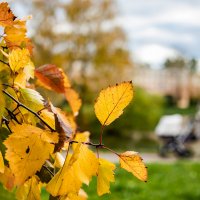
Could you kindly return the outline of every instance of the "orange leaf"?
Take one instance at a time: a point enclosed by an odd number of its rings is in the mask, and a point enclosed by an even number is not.
[[[74,116],[77,116],[82,103],[81,99],[79,97],[78,93],[74,90],[71,88],[66,88],[65,91],[65,96],[67,100],[68,101],[71,108],[73,112]]]
[[[10,9],[7,2],[3,2],[1,3],[0,4],[0,25],[5,26],[12,25],[14,20],[15,20],[16,17],[14,15]]]
[[[27,29],[26,28],[26,21],[20,20],[15,20],[11,26],[6,26],[4,31],[5,33],[4,39],[5,39],[7,45],[10,49],[23,48],[27,48],[31,54],[32,52],[32,46],[31,42],[26,36]]]
[[[45,87],[50,90],[53,90],[59,93],[64,93],[66,87],[70,87],[70,83],[68,78],[64,73],[62,69],[57,67],[56,65],[48,64],[41,66],[36,69],[35,71],[35,75],[43,85]]]
[[[120,163],[121,167],[129,172],[130,172],[139,179],[146,182],[147,180],[147,169],[145,165],[142,161],[142,159],[138,153],[133,151],[127,151],[119,155]]]

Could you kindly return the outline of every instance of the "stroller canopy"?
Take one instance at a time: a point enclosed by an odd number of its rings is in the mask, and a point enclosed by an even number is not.
[[[157,126],[156,127],[155,131],[156,135],[163,137],[168,137],[172,136],[173,137],[181,135],[187,134],[189,130],[188,123],[185,123],[184,117],[179,114],[175,114],[173,115],[166,115],[162,117],[161,118]]]

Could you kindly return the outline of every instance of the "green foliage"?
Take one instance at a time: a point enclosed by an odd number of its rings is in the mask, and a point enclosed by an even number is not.
[[[128,108],[124,114],[125,115],[124,119],[120,119],[118,122],[119,126],[117,125],[118,127],[124,129],[122,130],[126,130],[149,131],[154,130],[155,127],[163,112],[164,100],[161,96],[154,95],[150,94],[143,89],[139,88],[135,88],[135,97],[129,108]]]

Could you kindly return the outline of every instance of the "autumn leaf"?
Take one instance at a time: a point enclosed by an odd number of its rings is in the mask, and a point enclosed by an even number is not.
[[[68,120],[70,125],[71,125],[72,132],[75,133],[77,129],[77,125],[74,117],[71,113],[66,113],[66,116]]]
[[[72,144],[73,150],[75,150],[78,144],[79,146],[79,143],[86,142],[90,142],[89,141],[90,132],[86,131],[84,132],[78,132],[75,134],[74,141],[77,141],[78,143],[74,143]]]
[[[58,120],[58,122],[56,123],[59,123],[62,128],[67,136],[71,136],[72,132],[72,130],[66,115],[65,114],[62,110],[53,106],[54,105],[50,103],[50,106],[51,110],[57,118]],[[58,126],[57,124],[55,125]]]
[[[54,151],[56,152],[60,151],[62,147],[63,147],[65,142],[68,136],[70,138],[72,135],[72,131],[71,126],[64,112],[60,109],[53,106],[54,105],[50,103],[50,108],[51,110],[54,114],[55,120],[55,130],[58,132],[59,136],[59,141],[56,145]]]
[[[45,160],[49,158],[50,153],[52,153],[54,149],[54,144],[58,142],[58,138],[57,133],[52,133],[48,131],[26,124],[17,125],[12,128],[12,134],[3,142],[7,148],[5,158],[9,161],[9,165],[12,171],[15,176],[15,181],[16,185],[22,185],[26,181],[28,177],[33,176],[36,172],[40,170],[45,161]]]
[[[58,168],[62,168],[63,164],[64,166],[64,160],[65,162],[64,155],[63,157],[62,153],[58,152],[56,152],[54,156],[54,162],[55,160],[54,165],[54,166]]]
[[[131,82],[123,82],[123,83],[115,85],[116,86],[109,87],[101,91],[97,100],[94,107],[95,109],[95,113],[97,117],[103,126],[108,125],[114,121],[116,119],[123,113],[123,109],[129,104],[133,97],[133,87]]]
[[[110,182],[114,182],[115,181],[114,176],[115,165],[112,163],[104,159],[99,158],[99,166],[97,174],[97,192],[99,196],[100,196],[106,193],[110,193]]]
[[[22,69],[26,66],[31,62],[30,58],[30,54],[28,50],[26,49],[14,49],[9,55],[8,59],[10,67],[12,71],[16,72],[20,69],[22,68]]]
[[[80,147],[76,147],[76,151],[80,151],[78,160],[77,161],[74,165],[75,170],[77,174],[77,175],[82,182],[88,185],[92,177],[92,176],[96,175],[96,173],[98,169],[98,159],[97,159],[95,154],[85,145],[81,144]]]
[[[21,68],[18,72],[18,73],[14,80],[14,85],[20,88],[25,88],[26,86],[26,75]]]
[[[14,15],[10,9],[7,2],[4,2],[0,3],[0,25],[6,27],[4,26],[12,25],[14,20],[15,20],[16,17]]]
[[[136,177],[140,180],[145,181],[146,183],[147,179],[147,169],[145,165],[142,160],[142,159],[138,154],[137,152],[131,151],[127,151],[119,155],[119,159],[121,167],[129,172],[130,172]]]
[[[4,171],[4,173],[0,173],[0,181],[7,190],[12,191],[12,190],[14,186],[14,181],[15,179],[13,174],[10,169],[11,168],[9,168],[5,166]]]
[[[4,30],[5,35],[4,38],[6,42],[8,48],[11,49],[18,49],[24,48],[28,49],[31,54],[32,50],[32,46],[31,42],[26,36],[27,29],[26,28],[26,21],[24,20],[15,20],[11,26],[6,26]]]
[[[28,180],[27,180],[23,185],[18,187],[16,192],[16,196],[18,200],[38,200],[42,199],[40,197],[41,185],[39,183],[39,178],[37,176],[33,176]]]
[[[63,166],[47,185],[46,189],[51,195],[56,196],[63,195],[67,195],[71,193],[77,193],[80,189],[82,183],[88,184],[91,179],[92,176],[96,175],[96,174],[98,167],[98,160],[93,152],[87,148],[87,146],[80,144],[79,144],[68,162],[67,158]]]
[[[70,193],[77,193],[79,190],[82,184],[81,182],[76,175],[73,165],[77,160],[77,153],[74,153],[70,160],[66,159],[64,164],[63,166],[50,181],[47,185],[46,188],[47,191],[53,196],[59,196],[66,195]]]
[[[40,117],[51,127],[54,129],[55,129],[55,122],[54,113],[51,112],[46,109],[42,109],[39,113]]]
[[[14,80],[14,85],[19,87],[21,88],[25,88],[30,78],[34,78],[34,70],[35,68],[32,62],[30,62],[22,69],[18,70],[17,74]]]
[[[23,102],[23,104],[31,109],[36,112],[44,108],[44,100],[42,96],[35,90],[27,88],[21,88],[19,89],[20,95],[19,99],[22,104]]]
[[[44,87],[48,88],[47,89],[55,91],[59,93],[65,93],[65,88],[70,87],[71,85],[67,76],[66,76],[61,68],[59,68],[55,65],[50,64],[46,64],[46,65],[41,66],[36,69],[35,70],[35,76],[37,77]]]
[[[0,153],[0,173],[4,173],[4,168],[5,170],[3,157],[1,152],[1,150]]]
[[[65,91],[65,96],[67,100],[68,101],[71,108],[73,112],[74,116],[77,116],[79,112],[79,110],[81,106],[82,102],[77,92],[71,88],[66,88]]]

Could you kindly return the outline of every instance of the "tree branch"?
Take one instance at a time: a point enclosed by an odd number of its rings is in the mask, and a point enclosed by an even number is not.
[[[0,62],[10,67],[10,65],[9,64],[2,60],[0,60]]]
[[[44,124],[53,132],[55,132],[55,130],[50,126],[48,126],[50,125],[46,123],[37,113],[33,111],[29,108],[14,98],[14,97],[4,90],[1,91],[8,96],[10,98],[17,103],[18,107],[22,107],[27,110],[34,115],[39,119],[40,119],[40,121]]]

